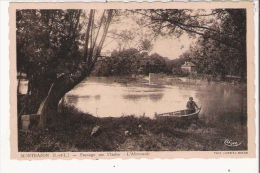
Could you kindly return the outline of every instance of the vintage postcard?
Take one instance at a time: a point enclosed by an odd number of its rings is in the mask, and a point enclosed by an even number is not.
[[[11,159],[22,160],[67,159],[101,159],[160,158],[164,159],[183,158],[256,158],[256,140],[254,86],[254,4],[250,2],[214,2],[206,3],[198,2],[178,3],[174,2],[128,3],[110,2],[112,3],[10,3],[9,11],[10,21],[10,95]]]

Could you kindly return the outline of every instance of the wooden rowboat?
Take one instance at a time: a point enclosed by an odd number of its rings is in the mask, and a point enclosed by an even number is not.
[[[196,109],[195,113],[191,113],[191,114],[188,113],[188,109],[176,111],[175,112],[171,112],[159,114],[155,113],[155,118],[158,119],[169,119],[180,118],[184,118],[193,119],[198,118],[198,116],[200,112],[201,108],[197,109]]]

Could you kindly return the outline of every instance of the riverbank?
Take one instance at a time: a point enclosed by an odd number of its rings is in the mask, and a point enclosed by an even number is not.
[[[150,86],[147,77],[143,77],[139,80],[133,79],[111,77],[107,78],[95,78],[89,77],[79,85],[79,90],[75,89],[70,96],[71,102],[61,110],[59,114],[59,121],[49,126],[44,130],[39,131],[36,126],[31,127],[31,130],[27,132],[18,131],[18,144],[19,151],[36,152],[70,152],[107,151],[191,151],[247,150],[247,133],[246,84],[241,83],[239,86],[227,86],[223,83],[205,82],[200,84],[197,80],[185,78],[185,82],[177,78],[166,78],[158,84]],[[186,104],[186,100],[189,95],[195,95],[197,103],[203,106],[199,119],[196,121],[185,121],[181,120],[173,121],[158,121],[149,116],[156,112],[160,113],[166,111],[164,106],[168,104],[167,108],[179,108]],[[120,111],[117,112],[112,109],[102,110],[106,105],[101,101],[101,105],[90,105],[99,101],[103,98],[109,98],[109,103],[120,103],[120,107],[112,104],[107,106]],[[26,102],[25,96],[18,96],[18,112],[20,113]],[[129,107],[135,110],[136,105],[142,108],[146,107],[150,108],[138,113],[131,113],[132,110],[127,110]],[[231,147],[224,143],[227,140],[238,142],[240,146]],[[96,126],[100,127],[96,135],[91,136],[92,129]],[[168,87],[166,91],[163,86],[164,82],[177,87]],[[84,107],[93,108],[92,115],[88,114],[89,110],[84,111]],[[126,87],[118,81],[123,81],[130,90],[126,90]],[[144,111],[147,116],[133,116],[132,114],[139,115],[143,115]],[[121,100],[114,100],[114,96],[118,96]],[[93,85],[84,85],[84,82],[90,83]],[[74,104],[79,110],[69,105]],[[125,116],[118,117],[124,112]],[[156,109],[163,107],[158,112]],[[174,97],[170,96],[174,92]],[[83,108],[78,106],[83,104]],[[182,84],[177,85],[178,81]],[[240,95],[234,94],[235,93],[240,93]],[[196,81],[197,85],[193,85]]]
[[[244,89],[247,85],[247,84],[245,80],[241,81],[237,79],[236,80],[232,80],[228,78],[223,79],[223,80],[218,76],[219,77],[214,77],[210,75],[196,74],[191,74],[187,76],[177,76],[162,74],[158,74],[159,76],[161,75],[161,77],[151,77],[143,75],[122,76],[99,77],[90,76],[87,80],[98,79],[103,82],[110,83],[112,82],[124,85],[134,85],[147,84],[152,85],[150,84],[167,85],[174,85],[193,86],[206,86],[211,85],[220,84],[228,86],[243,87]]]
[[[104,151],[202,151],[235,150],[247,150],[247,136],[246,121],[243,121],[246,125],[225,123],[224,120],[222,124],[207,123],[201,119],[190,121],[176,120],[178,121],[160,121],[146,117],[125,116],[116,118],[111,117],[103,118],[98,118],[91,115],[85,114],[70,106],[66,106],[60,114],[61,118],[57,123],[47,126],[45,130],[38,130],[37,126],[31,127],[31,130],[27,132],[21,131],[18,132],[18,150],[21,152],[77,152]],[[227,139],[234,141],[242,142],[238,147],[231,147],[224,144]],[[92,129],[96,126],[100,127],[96,134],[91,136]]]

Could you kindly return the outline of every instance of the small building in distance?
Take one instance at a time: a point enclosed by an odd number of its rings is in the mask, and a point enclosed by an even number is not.
[[[182,71],[185,73],[197,72],[196,71],[196,65],[191,62],[186,62],[185,60],[185,62],[181,67]]]

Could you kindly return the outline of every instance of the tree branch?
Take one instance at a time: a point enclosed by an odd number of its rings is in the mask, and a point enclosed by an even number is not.
[[[100,55],[105,39],[108,32],[108,29],[112,20],[113,16],[113,10],[111,9],[112,10],[108,10],[108,15],[106,24],[104,28],[104,32],[98,47],[96,53],[92,62],[91,68],[93,68],[97,60],[97,57]]]
[[[84,59],[85,63],[86,63],[86,67],[87,67],[87,63],[86,62],[88,62],[88,59],[91,57],[88,57],[88,48],[89,40],[90,30],[93,18],[93,10],[90,10],[90,14],[87,28],[86,32],[86,36],[84,50]]]

